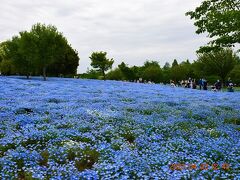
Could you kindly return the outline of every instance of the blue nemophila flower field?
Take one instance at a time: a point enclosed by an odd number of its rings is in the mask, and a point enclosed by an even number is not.
[[[0,77],[0,179],[182,179],[205,179],[209,178],[240,179],[240,93],[226,93],[194,90],[149,84],[140,84],[124,82],[51,78],[46,82],[37,79],[29,80],[11,77]]]

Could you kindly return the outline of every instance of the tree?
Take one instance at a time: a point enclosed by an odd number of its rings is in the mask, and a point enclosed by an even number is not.
[[[15,69],[16,65],[14,64],[18,59],[20,60],[24,59],[23,58],[20,53],[19,55],[18,49],[19,37],[15,36],[12,39],[1,43],[2,51],[2,60],[3,58],[1,65],[1,72],[6,75],[10,75],[15,73]]]
[[[0,64],[0,70],[1,74],[6,75],[10,75],[14,73],[15,71],[13,64],[11,60],[2,60]]]
[[[79,61],[80,59],[78,55],[78,51],[73,49],[69,44],[66,48],[66,52],[63,59],[64,59],[64,65],[65,67],[63,71],[61,72],[66,75],[69,74],[76,74],[77,72],[77,68],[79,65]]]
[[[178,63],[176,59],[175,58],[172,64],[172,67],[178,66]]]
[[[49,65],[48,69],[48,73],[52,76],[67,75],[72,75],[77,73],[77,68],[79,64],[79,59],[78,52],[75,50],[69,45],[70,46],[67,46],[64,54],[53,62],[53,63]]]
[[[135,66],[133,66],[130,68],[134,75],[134,80],[136,80],[140,78],[142,78],[143,71],[143,67]]]
[[[124,76],[123,72],[118,68],[115,69],[107,73],[107,79],[112,80],[124,80],[125,77]]]
[[[223,83],[225,83],[226,78],[228,74],[234,67],[236,63],[238,58],[236,54],[230,49],[223,49],[223,50],[215,52],[210,52],[201,54],[198,58],[199,66],[206,74],[207,75],[216,75],[220,77]]]
[[[230,47],[240,42],[240,30],[239,32],[240,24],[240,4],[239,0],[204,0],[199,7],[197,7],[194,11],[190,11],[185,14],[195,21],[194,25],[197,27],[196,33],[199,34],[204,33],[208,33],[208,36],[213,39],[209,42],[207,46],[201,47],[198,52],[209,52],[213,50],[218,50],[224,47]]]
[[[151,61],[147,60],[144,64],[142,68],[142,78],[145,80],[150,80],[156,83],[157,83],[161,82],[163,78],[162,77],[162,71],[158,62],[156,61]]]
[[[35,55],[34,51],[36,48],[34,47],[34,43],[32,40],[31,35],[27,32],[22,32],[21,31],[20,36],[15,36],[10,40],[6,41],[1,44],[3,44],[4,58],[7,62],[3,63],[6,65],[1,68],[6,67],[5,71],[10,67],[9,65],[11,64],[12,70],[7,72],[15,73],[13,71],[14,68],[14,71],[21,75],[26,75],[28,79],[32,71],[34,71],[34,61]]]
[[[160,68],[160,66],[158,62],[159,61],[150,61],[148,60],[144,62],[144,64],[143,68],[145,68],[145,69],[151,66],[154,66]]]
[[[148,67],[144,69],[143,75],[143,79],[152,81],[156,83],[158,83],[162,81],[163,80],[163,76],[161,68],[158,66],[148,66]]]
[[[186,70],[183,66],[184,65],[176,65],[172,67],[170,73],[171,80],[174,80],[176,82],[183,80],[189,77],[186,76],[187,73]]]
[[[0,43],[0,75],[2,70],[1,69],[1,63],[3,62],[5,54],[4,49],[4,44],[2,43]]]
[[[194,61],[191,65],[193,70],[194,78],[196,79],[200,79],[204,77],[206,73],[206,71],[205,73],[201,62],[197,61]]]
[[[118,64],[118,67],[122,73],[123,77],[123,79],[128,80],[134,80],[136,78],[134,73],[132,69],[127,66],[123,61],[119,66]]]
[[[229,74],[228,76],[232,79],[232,81],[238,85],[240,85],[240,65],[236,65],[233,69]]]
[[[47,68],[51,75],[58,75],[62,74],[65,75],[72,74],[76,74],[77,69],[79,60],[78,52],[71,47],[68,43],[66,39],[62,34],[58,32],[56,27],[51,25],[47,26],[43,24],[37,24],[32,26],[31,32],[26,31],[20,32],[18,36],[14,36],[11,40],[1,43],[1,48],[0,50],[4,52],[1,55],[1,59],[4,58],[7,63],[5,62],[3,67],[7,68],[9,73],[10,72],[13,73],[13,69],[9,71],[10,63],[15,67],[14,69],[18,74],[27,76],[28,79],[31,74],[37,75],[42,74],[45,81],[46,79]]]
[[[108,55],[106,54],[108,53],[100,51],[102,52],[93,52],[89,58],[91,59],[91,66],[101,72],[104,78],[104,80],[106,80],[106,76],[105,72],[110,69],[112,68],[112,63],[113,65],[114,61],[113,59],[107,59],[106,55]]]
[[[88,68],[86,73],[80,74],[79,77],[85,79],[99,79],[100,75],[101,76],[100,72],[97,71],[92,69],[90,70],[88,69],[90,68]]]
[[[163,67],[164,70],[169,70],[171,68],[171,64],[170,66],[169,62],[166,62],[164,66]]]
[[[37,66],[42,73],[44,80],[46,80],[46,76],[47,68],[56,60],[60,59],[66,51],[66,48],[68,45],[67,41],[60,32],[58,32],[56,27],[51,25],[45,26],[47,25],[43,24],[38,23],[38,24],[32,26],[31,32],[34,36],[37,48],[36,58],[37,58],[36,62]]]
[[[180,64],[184,70],[185,72],[186,78],[194,78],[195,76],[194,71],[192,65],[189,61],[190,60],[185,60],[187,61],[184,61]]]
[[[15,40],[13,38],[12,42],[16,41],[17,48],[16,51],[18,57],[13,57],[15,67],[19,73],[27,76],[27,80],[34,70],[35,72],[36,64],[35,65],[36,60],[37,48],[35,40],[32,33],[25,31],[24,32],[20,32],[20,36],[19,38]],[[14,54],[14,52],[10,52],[13,54]]]
[[[5,54],[4,51],[4,44],[2,43],[0,43],[0,64],[4,59]]]

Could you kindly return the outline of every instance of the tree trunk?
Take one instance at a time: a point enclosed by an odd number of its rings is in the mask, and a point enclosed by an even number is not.
[[[46,67],[43,67],[43,76],[45,82],[46,80]]]
[[[225,87],[226,86],[225,79],[226,78],[222,79],[222,87]]]
[[[226,77],[225,76],[221,76],[222,83],[221,81],[222,87],[225,87],[226,86],[225,81]]]
[[[29,79],[29,74],[25,75],[27,76],[27,79]]]
[[[104,82],[106,80],[106,76],[104,71],[102,71],[104,79]]]

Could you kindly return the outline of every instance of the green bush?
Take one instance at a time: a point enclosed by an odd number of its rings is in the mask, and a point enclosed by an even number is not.
[[[45,150],[40,153],[41,157],[41,159],[39,161],[39,165],[44,166],[48,166],[49,154],[48,150]]]
[[[134,134],[130,131],[128,131],[120,135],[122,136],[122,137],[130,143],[134,143],[134,142],[136,138]]]
[[[225,118],[224,123],[229,124],[231,124],[240,125],[240,119],[238,118],[229,118],[231,119],[226,119]]]
[[[78,157],[79,157],[81,158],[76,158],[75,161],[75,167],[80,171],[84,171],[86,169],[91,169],[96,162],[98,161],[100,154],[96,149],[90,149],[88,146],[87,148],[80,151],[78,155]]]
[[[107,74],[106,78],[110,80],[125,80],[125,78],[123,74],[119,68],[115,68],[117,69],[111,71],[108,73]]]

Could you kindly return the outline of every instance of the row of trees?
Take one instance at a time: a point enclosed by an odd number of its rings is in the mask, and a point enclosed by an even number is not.
[[[86,73],[81,75],[82,78],[88,78],[97,79],[106,78],[110,80],[123,80],[132,81],[137,80],[140,78],[147,81],[152,81],[156,83],[161,83],[159,82],[167,83],[171,80],[175,81],[175,82],[187,79],[190,77],[195,79],[206,78],[210,83],[214,83],[218,79],[224,83],[227,78],[231,77],[234,82],[240,84],[240,59],[238,55],[231,49],[227,48],[215,52],[215,51],[200,54],[197,60],[192,63],[187,60],[180,63],[175,59],[172,64],[167,63],[161,68],[157,61],[146,61],[143,66],[134,66],[130,67],[123,62],[116,68],[110,71],[105,75],[105,71],[109,69],[113,65],[113,60],[106,59],[106,53],[102,52],[94,52],[90,58],[92,60],[92,64],[95,69],[90,70]],[[95,60],[98,59],[98,61]]]
[[[84,78],[99,78],[101,75],[103,79],[130,80],[134,80],[140,78],[157,82],[167,82],[171,79],[175,81],[181,80],[190,77],[195,78],[208,77],[214,79],[219,78],[224,82],[227,76],[231,76],[237,83],[239,76],[239,57],[228,47],[233,47],[240,43],[240,4],[238,0],[204,0],[194,11],[190,11],[185,14],[194,20],[194,25],[197,27],[196,34],[207,33],[211,41],[205,46],[201,47],[198,51],[198,59],[192,63],[185,61],[180,64],[175,60],[171,67],[167,62],[163,68],[155,61],[148,61],[141,67],[135,66],[129,67],[123,62],[116,69],[111,71],[106,76],[106,72],[111,68],[114,61],[106,57],[107,52],[94,52],[90,57],[93,69],[80,76]],[[46,72],[50,75],[56,76],[60,74],[76,74],[79,59],[78,54],[68,43],[65,37],[53,26],[48,26],[37,24],[32,27],[30,32],[25,31],[14,37],[10,40],[0,44],[0,71],[4,74],[13,74],[18,73],[29,77],[31,74],[36,75],[42,74],[46,81]]]
[[[163,68],[161,68],[157,61],[146,61],[144,65],[140,67],[135,66],[129,67],[123,62],[114,70],[110,71],[107,75],[107,79],[124,80],[132,80],[140,78],[140,77],[146,80],[151,80],[155,82],[169,82],[170,79],[177,81],[190,77],[198,79],[203,77],[207,78],[211,81],[215,81],[216,79],[220,79],[225,82],[227,76],[231,76],[236,83],[240,84],[240,70],[239,57],[229,48],[234,47],[240,43],[240,5],[239,0],[205,0],[193,11],[186,12],[186,16],[190,16],[191,19],[194,20],[194,24],[197,28],[196,33],[198,34],[207,33],[209,38],[211,39],[208,44],[199,48],[198,52],[198,59],[192,63],[185,61],[179,64],[175,59],[171,67],[167,62]],[[99,71],[91,70],[81,76],[83,77],[92,78],[97,78],[100,76]],[[105,73],[103,73],[105,80]]]
[[[32,75],[42,75],[45,81],[47,74],[51,76],[67,75],[72,74],[76,74],[79,61],[78,52],[71,47],[67,40],[62,34],[63,33],[58,32],[56,26],[48,25],[38,24],[32,26],[32,28],[29,32],[27,31],[20,32],[18,36],[11,37],[13,39],[0,43],[0,72],[5,75],[18,74],[27,76],[27,78]]]

